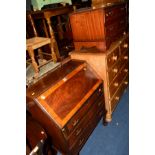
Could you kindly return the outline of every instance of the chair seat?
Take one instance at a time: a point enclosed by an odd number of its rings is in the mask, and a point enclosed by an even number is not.
[[[43,46],[51,43],[51,42],[50,38],[40,37],[32,37],[34,38],[27,39],[26,42],[26,49],[28,50],[30,48],[34,50],[35,49],[39,48]]]

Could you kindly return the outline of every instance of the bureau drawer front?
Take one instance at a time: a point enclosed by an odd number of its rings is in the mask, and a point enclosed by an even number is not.
[[[116,48],[112,53],[107,56],[107,62],[108,70],[111,66],[112,68],[112,64],[113,66],[115,62],[116,63],[120,56],[119,49],[120,48]]]
[[[90,120],[95,117],[96,114],[97,116],[99,112],[101,116],[103,109],[103,94],[94,104],[91,108],[85,115],[84,117],[79,124],[75,129],[71,135],[70,135],[68,140],[69,142],[69,146],[72,146],[75,141],[80,137],[82,137],[84,131],[87,126],[88,122],[88,120]]]
[[[119,73],[117,77],[115,79],[111,84],[109,88],[110,94],[110,99],[119,87],[126,74],[128,73],[128,63],[126,63]]]
[[[128,37],[121,43],[120,47],[121,49],[121,53],[122,53],[127,50],[129,50],[129,38]]]
[[[105,25],[107,25],[111,23],[115,20],[116,22],[118,19],[119,18],[126,18],[126,10],[125,6],[119,6],[115,8],[109,8],[105,10]]]
[[[86,102],[76,114],[71,119],[68,123],[65,128],[65,130],[67,134],[68,136],[74,128],[80,123],[80,121],[85,114],[97,98],[103,94],[103,90],[102,85],[101,85]]]
[[[111,106],[112,112],[114,110],[117,104],[121,97],[121,96],[123,93],[125,89],[128,85],[129,79],[127,78],[129,78],[128,74],[127,74],[120,87],[113,98],[112,98],[111,102]]]
[[[89,112],[90,114],[89,119],[92,121],[88,121],[87,119],[87,124],[84,129],[82,133],[77,139],[77,140],[73,145],[71,148],[71,152],[74,154],[75,154],[80,151],[80,150],[87,140],[89,136],[92,132],[96,126],[103,115],[103,108],[98,108],[98,109],[96,112],[95,109]]]

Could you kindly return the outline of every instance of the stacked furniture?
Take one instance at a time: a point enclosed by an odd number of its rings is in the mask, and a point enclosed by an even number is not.
[[[89,8],[91,9],[83,9],[70,14],[70,21],[73,34],[73,38],[75,49],[79,49],[82,47],[90,47],[95,46],[100,50],[104,51],[108,49],[113,41],[117,40],[119,37],[126,33],[127,29],[127,4],[125,3],[115,3],[117,4],[113,4],[95,9]]]
[[[107,111],[106,117],[106,121],[109,122],[112,120],[112,114],[125,89],[128,85],[128,67],[129,63],[128,59],[129,51],[128,39],[129,41],[127,30],[127,22],[126,3],[117,3],[110,6],[106,6],[101,8],[81,11],[75,12],[70,15],[71,25],[73,32],[74,45],[76,50],[70,53],[71,59],[84,60],[91,66],[102,79],[104,82],[104,91],[106,111]]]
[[[103,116],[104,112],[104,105],[103,84],[101,79],[94,71],[90,66],[83,61],[78,61],[68,60],[65,62],[63,62],[62,66],[58,68],[54,71],[48,74],[33,85],[27,88],[27,100],[28,108],[33,117],[41,124],[52,140],[52,144],[59,150],[64,154],[69,155],[74,155],[78,154],[80,150],[100,120]]]

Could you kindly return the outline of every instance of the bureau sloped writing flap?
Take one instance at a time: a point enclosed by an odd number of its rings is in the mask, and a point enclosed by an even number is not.
[[[97,78],[95,74],[88,68],[84,67],[78,71],[71,73],[75,75],[72,75],[72,76],[68,78],[66,77],[61,81],[54,86],[50,88],[38,97],[37,96],[37,101],[46,111],[53,119],[54,120],[56,120],[57,124],[62,127],[76,112],[92,94],[99,86],[102,82],[101,80]]]

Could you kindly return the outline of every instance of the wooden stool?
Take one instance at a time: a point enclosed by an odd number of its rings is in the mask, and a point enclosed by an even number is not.
[[[57,60],[56,53],[55,55],[54,49],[52,45],[51,40],[50,38],[40,37],[32,37],[34,38],[27,39],[26,42],[26,48],[32,61],[32,65],[34,69],[35,73],[35,76],[33,77],[38,78],[39,72],[39,67],[43,66],[41,64],[41,66],[37,64],[37,63],[34,56],[35,56],[34,51],[36,49],[42,48],[41,47],[46,45],[49,44],[51,45],[51,56],[54,62],[58,61]],[[45,62],[44,66],[46,64]]]

